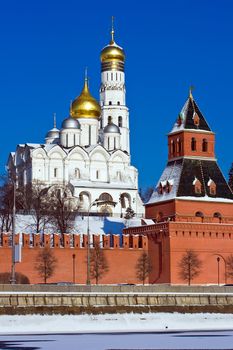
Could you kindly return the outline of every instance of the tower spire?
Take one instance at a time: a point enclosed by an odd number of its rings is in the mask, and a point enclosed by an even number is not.
[[[88,74],[87,76],[88,72],[87,74],[88,69],[86,65],[85,70],[85,82],[89,81],[88,80]]]
[[[53,119],[54,123],[52,124],[54,124],[54,128],[56,128],[56,113],[53,114]]]
[[[115,35],[114,26],[114,16],[112,16],[112,23],[111,36],[111,40],[110,44],[114,44],[115,40],[114,42],[114,33]]]
[[[189,97],[192,101],[193,99],[192,91],[194,90],[194,86],[191,85],[189,89]]]

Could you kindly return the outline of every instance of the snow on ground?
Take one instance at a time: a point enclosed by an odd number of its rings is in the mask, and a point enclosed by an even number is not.
[[[93,315],[21,315],[7,316],[9,315],[0,316],[0,334],[19,333],[72,333],[85,332],[89,333],[98,332],[141,332],[172,331],[183,331],[188,330],[192,331],[217,330],[233,330],[233,314],[211,314],[207,313],[191,314],[169,313],[154,313],[132,314],[115,314]]]
[[[109,217],[105,217],[91,216],[89,219],[90,234],[101,234],[99,235],[107,234],[122,234],[122,231],[125,226],[141,226],[141,219],[134,218],[128,221],[122,218]],[[16,232],[35,233],[35,222],[32,216],[28,215],[16,215]],[[74,230],[73,228],[74,233],[78,233],[82,234],[87,232],[87,216],[82,217],[80,215],[76,217],[74,225]],[[54,227],[49,227],[44,231],[49,232],[54,232]]]

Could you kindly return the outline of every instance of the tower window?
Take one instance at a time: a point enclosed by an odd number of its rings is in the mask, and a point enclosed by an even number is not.
[[[192,151],[196,151],[196,140],[197,139],[193,138],[191,140],[191,149]]]
[[[113,80],[113,73],[111,73],[111,80]]]
[[[117,79],[117,72],[116,74],[116,81]]]
[[[210,195],[215,196],[216,194],[216,186],[215,182],[211,179],[210,178],[207,184],[209,188],[209,191]]]
[[[202,185],[200,181],[195,177],[194,181],[193,182],[195,194],[201,194],[202,190]]]
[[[109,105],[112,105],[112,101],[109,101]]]
[[[111,124],[112,122],[112,117],[110,116],[108,116],[108,124]]]
[[[99,179],[99,170],[96,170],[96,179]]]
[[[181,150],[181,142],[179,138],[177,138],[177,153],[180,154]]]
[[[198,127],[199,125],[200,119],[197,113],[195,112],[193,116],[193,120],[195,125]]]
[[[117,101],[117,105],[120,105],[120,101]]]
[[[122,116],[119,116],[118,119],[118,126],[121,127],[122,127]]]
[[[202,150],[203,152],[207,152],[208,150],[208,144],[207,139],[203,139],[202,142]]]

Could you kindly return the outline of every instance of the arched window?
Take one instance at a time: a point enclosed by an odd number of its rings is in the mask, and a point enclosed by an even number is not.
[[[177,153],[180,154],[181,150],[181,142],[179,138],[177,138]]]
[[[118,126],[121,127],[122,127],[122,116],[119,116],[118,119]]]
[[[112,196],[108,193],[103,193],[99,196],[99,200],[107,201],[111,201],[109,202],[113,201],[113,200]]]
[[[116,174],[117,180],[121,180],[120,181],[122,180],[121,171],[117,171]]]
[[[196,151],[196,139],[193,137],[191,140],[191,149],[192,151]]]
[[[127,193],[122,193],[120,197],[121,206],[122,208],[126,208],[131,207],[131,196]]]
[[[120,105],[120,101],[117,101],[117,105]]]
[[[204,216],[203,212],[199,211],[198,210],[195,214],[196,217],[199,217],[203,219],[204,217]]]
[[[58,175],[58,168],[54,168],[54,177],[57,177]]]
[[[207,139],[203,139],[202,142],[202,150],[203,152],[207,152],[208,150],[208,144]]]
[[[221,213],[217,212],[215,212],[213,216],[214,218],[218,218],[219,219],[219,223],[223,222],[222,221],[222,217]]]
[[[109,101],[109,105],[112,105],[112,101]]]
[[[174,140],[171,140],[171,155],[174,156],[175,152],[175,145]]]
[[[96,179],[99,179],[99,170],[96,170]]]
[[[80,172],[79,168],[76,168],[75,171],[75,178],[78,178],[79,180],[80,176]]]
[[[91,196],[89,192],[84,191],[79,194],[80,205],[82,210],[87,210],[89,205],[90,205],[91,201]]]
[[[158,212],[156,216],[156,221],[159,222],[163,221],[163,213],[162,212]]]
[[[108,116],[108,124],[112,123],[112,117],[110,116]]]

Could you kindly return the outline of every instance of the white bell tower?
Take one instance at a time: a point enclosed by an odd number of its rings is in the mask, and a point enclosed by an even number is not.
[[[127,151],[130,155],[129,132],[129,112],[126,103],[125,77],[124,68],[125,54],[123,49],[115,43],[114,36],[114,30],[113,21],[112,19],[111,41],[101,52],[101,75],[100,98],[101,113],[100,128],[101,137],[103,140],[103,129],[110,123],[116,124],[120,129],[121,138],[120,143],[120,147],[123,151]]]

